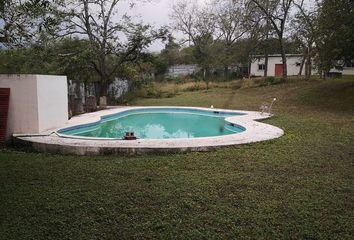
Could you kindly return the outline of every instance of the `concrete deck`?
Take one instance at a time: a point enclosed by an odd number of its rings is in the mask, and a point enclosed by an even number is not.
[[[65,154],[88,155],[96,155],[126,153],[131,154],[149,152],[174,152],[197,151],[209,151],[219,147],[253,143],[278,138],[284,134],[283,130],[277,127],[271,125],[255,121],[269,118],[272,116],[268,114],[261,114],[261,112],[218,109],[203,108],[181,107],[181,108],[229,112],[245,113],[247,115],[236,116],[225,118],[228,122],[242,126],[247,130],[243,132],[229,135],[213,137],[178,139],[141,139],[130,141],[111,139],[90,138],[73,136],[71,137],[56,133],[60,129],[53,129],[40,135],[14,135],[14,143],[21,144],[27,145],[38,151]],[[100,121],[102,116],[118,113],[130,109],[140,109],[149,107],[113,107],[102,111],[77,116],[69,120],[61,129],[73,126]],[[163,108],[169,108],[165,106]]]

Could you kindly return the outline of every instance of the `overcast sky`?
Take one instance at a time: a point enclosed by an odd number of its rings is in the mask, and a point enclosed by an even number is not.
[[[131,9],[129,7],[129,1],[125,1],[119,4],[122,4],[118,7],[128,12],[130,16],[134,16],[139,17],[145,23],[153,25],[157,27],[165,25],[169,25],[170,21],[169,16],[171,12],[171,9],[174,3],[179,0],[151,0],[149,3],[149,1],[138,3]],[[164,48],[164,44],[160,42],[156,42],[148,49],[155,52],[159,51]],[[209,0],[195,0],[201,4]]]
[[[142,2],[137,2],[134,8],[129,8],[129,1],[135,1],[133,0],[125,0],[120,3],[119,8],[120,9],[125,12],[128,12],[130,16],[134,16],[139,17],[145,23],[153,25],[157,27],[170,24],[169,16],[172,10],[171,10],[174,3],[178,2],[178,0],[139,0]],[[157,52],[164,48],[164,44],[160,42],[155,42],[149,49],[150,51]],[[198,4],[202,6],[211,1],[212,0],[188,0],[194,3],[194,2],[198,2]],[[305,3],[312,5],[314,5],[313,0],[305,0]],[[179,38],[183,35],[174,33],[174,36],[178,36],[176,37]]]

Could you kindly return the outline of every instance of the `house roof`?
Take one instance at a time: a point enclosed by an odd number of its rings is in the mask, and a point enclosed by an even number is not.
[[[301,57],[304,55],[302,54],[286,54],[286,57]],[[257,58],[263,58],[266,56],[264,55],[250,55],[250,57]],[[268,57],[281,57],[281,54],[269,54]]]

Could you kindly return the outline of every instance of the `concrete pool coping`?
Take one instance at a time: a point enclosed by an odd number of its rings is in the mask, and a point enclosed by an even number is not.
[[[152,107],[111,107],[105,110],[81,115],[72,118],[59,128],[48,131],[44,133],[35,135],[27,134],[18,134],[14,135],[14,143],[27,145],[38,151],[65,154],[88,155],[98,155],[120,153],[166,152],[204,151],[208,151],[220,147],[252,143],[278,138],[285,134],[283,130],[277,127],[257,121],[269,118],[273,115],[252,111],[248,111],[195,107],[156,106]],[[59,130],[79,125],[88,124],[100,121],[102,116],[110,115],[133,109],[147,109],[150,108],[176,108],[225,112],[246,114],[224,118],[227,122],[245,127],[245,131],[235,134],[211,137],[176,139],[141,139],[129,141],[118,139],[101,139],[62,135],[57,132]]]

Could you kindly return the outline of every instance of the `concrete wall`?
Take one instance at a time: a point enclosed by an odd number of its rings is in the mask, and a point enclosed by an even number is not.
[[[197,65],[189,64],[191,65],[174,65],[168,68],[168,70],[166,74],[166,76],[172,77],[183,76],[189,75],[197,72],[199,69]]]
[[[38,106],[39,132],[42,132],[53,128],[60,127],[68,120],[68,95],[67,80],[66,76],[59,76],[37,75],[37,84]]]
[[[33,75],[0,75],[0,87],[10,88],[10,94],[9,109],[7,127],[7,136],[14,132],[28,132],[35,133],[39,131],[38,120],[37,98],[37,94],[36,77]]]
[[[354,67],[344,67],[342,74],[343,72],[343,75],[354,75]]]
[[[287,66],[288,76],[297,75],[298,75],[300,70],[300,66],[296,64],[300,64],[302,60],[302,56],[287,56]],[[268,59],[268,76],[275,76],[275,65],[278,64],[282,64],[282,60],[281,56],[270,56]],[[264,70],[259,70],[258,67],[259,64],[264,64],[265,62],[264,58],[260,57],[261,58],[256,58],[251,64],[251,69],[250,71],[251,75],[256,76],[264,76]],[[305,72],[305,68],[303,68],[302,73],[303,76]]]
[[[62,76],[32,75],[0,75],[0,87],[10,88],[10,94],[9,113],[7,127],[7,139],[13,134],[37,134],[49,129],[59,127],[68,120],[67,84],[66,77]]]

